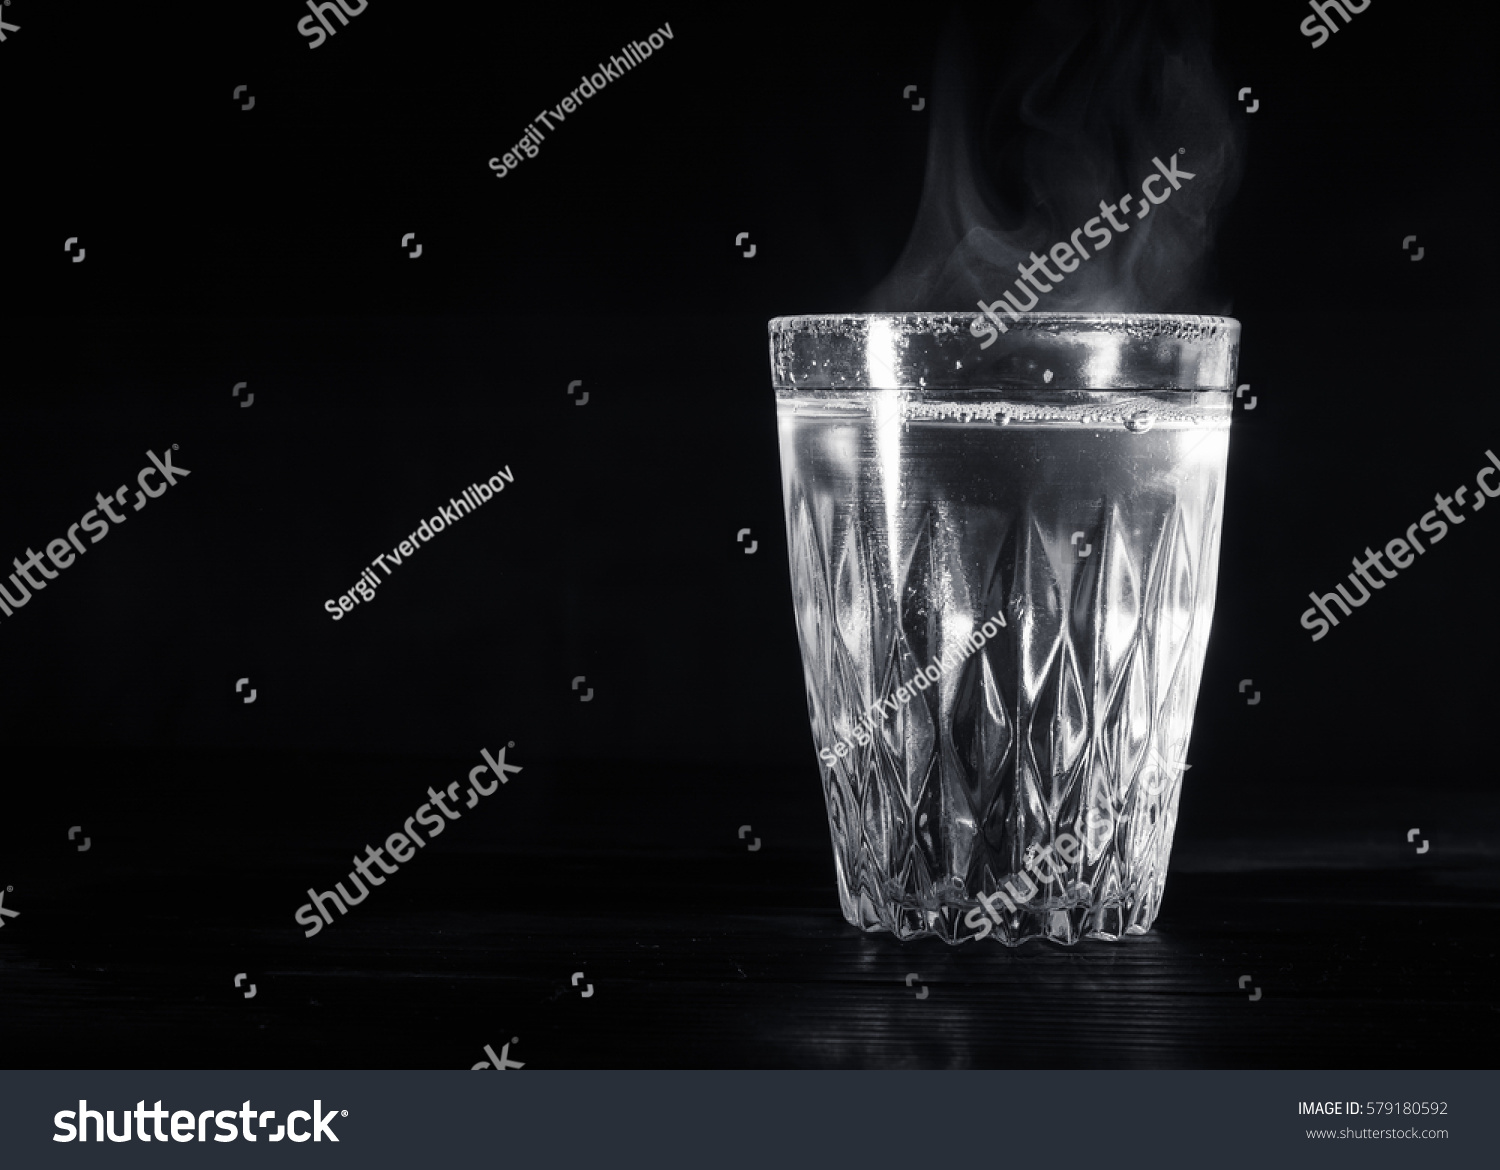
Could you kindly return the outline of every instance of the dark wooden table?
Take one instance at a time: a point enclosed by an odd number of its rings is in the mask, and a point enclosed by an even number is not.
[[[493,844],[474,838],[434,849],[312,940],[291,919],[310,879],[327,889],[346,868],[347,842],[306,836],[277,841],[250,810],[241,831],[176,849],[156,846],[146,817],[134,850],[21,859],[25,877],[5,905],[21,913],[0,932],[0,1047],[6,1067],[467,1068],[503,1046],[528,1068],[1125,1068],[1492,1068],[1500,1026],[1495,967],[1500,878],[1482,825],[1471,842],[1420,855],[1373,840],[1359,828],[1298,839],[1254,825],[1236,839],[1180,833],[1162,914],[1151,934],[1111,944],[958,947],[860,933],[841,919],[815,804],[796,809],[797,832],[750,853],[727,827],[722,848],[687,850],[662,841],[609,843],[596,825],[571,846],[543,839]],[[200,814],[220,822],[236,814],[216,807]]]

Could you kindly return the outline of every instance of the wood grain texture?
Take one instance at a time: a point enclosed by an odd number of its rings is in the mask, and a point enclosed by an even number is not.
[[[1215,852],[1216,872],[1173,873],[1159,922],[1148,936],[1076,947],[912,944],[854,930],[839,918],[827,857],[812,849],[712,855],[618,850],[430,856],[311,940],[290,923],[296,887],[327,861],[289,856],[250,879],[221,873],[193,888],[173,874],[141,872],[108,888],[79,881],[37,901],[0,936],[0,1038],[8,1067],[468,1067],[514,1036],[510,1056],[533,1068],[1404,1068],[1489,1067],[1500,1031],[1494,977],[1497,882],[1493,865],[1316,870],[1235,864],[1227,846]],[[251,1000],[231,984],[242,970],[258,988]],[[1262,991],[1258,1002],[1237,984],[1244,974]]]

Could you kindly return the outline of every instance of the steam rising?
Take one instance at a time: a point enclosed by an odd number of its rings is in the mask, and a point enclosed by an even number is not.
[[[1230,303],[1211,288],[1214,233],[1240,181],[1243,125],[1232,115],[1230,87],[1214,71],[1205,5],[1178,2],[1043,0],[1017,15],[1018,5],[993,3],[954,14],[938,51],[926,176],[915,226],[897,265],[866,299],[866,312],[971,311],[1017,288],[1018,266],[1064,242],[1127,193],[1133,201],[1107,246],[1087,245],[1089,257],[1039,297],[1036,311],[1227,313]],[[1193,179],[1169,190],[1171,198],[1158,204],[1141,199],[1142,183],[1173,158]]]

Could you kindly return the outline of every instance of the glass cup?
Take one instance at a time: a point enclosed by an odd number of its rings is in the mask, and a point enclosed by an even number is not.
[[[769,322],[792,590],[811,721],[831,829],[841,909],[852,925],[911,938],[1079,941],[1147,932],[1160,905],[1214,598],[1239,322],[1222,317],[1040,313],[1005,322],[971,313],[781,317]]]

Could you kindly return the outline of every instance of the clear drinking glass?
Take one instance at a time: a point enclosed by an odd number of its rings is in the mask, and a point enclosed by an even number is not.
[[[793,596],[812,727],[830,822],[842,911],[851,924],[908,939],[932,934],[952,944],[991,936],[1010,946],[1038,936],[1064,943],[1147,931],[1160,904],[1213,605],[1239,323],[1224,317],[1053,313],[1024,315],[1000,332],[989,319],[971,313],[786,317],[769,322]]]

